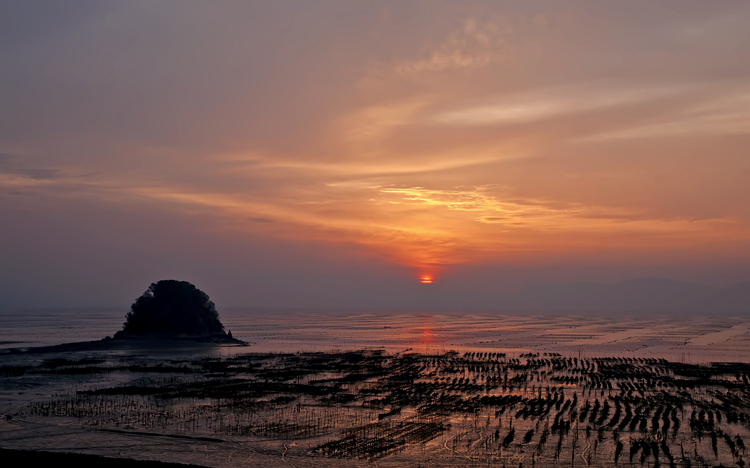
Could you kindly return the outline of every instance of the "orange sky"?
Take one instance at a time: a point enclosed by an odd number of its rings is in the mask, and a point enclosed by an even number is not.
[[[155,275],[191,275],[214,254],[208,244],[224,250],[215,268],[246,272],[253,260],[232,258],[232,251],[302,249],[297,261],[266,259],[251,275],[310,269],[315,262],[369,264],[380,274],[418,283],[425,274],[436,280],[470,274],[466,268],[545,268],[548,264],[597,265],[596,273],[558,275],[554,280],[595,279],[611,266],[610,280],[655,273],[700,278],[703,270],[741,280],[750,268],[750,64],[749,5],[742,2],[659,1],[607,2],[574,0],[527,2],[387,2],[355,5],[348,2],[227,2],[211,5],[195,2],[74,3],[33,10],[16,1],[3,6],[0,47],[0,206],[16,227],[4,231],[6,279],[16,285],[0,293],[11,304],[26,302],[12,290],[30,291],[40,264],[69,277],[67,257],[88,235],[102,243],[96,257],[111,265],[125,265],[130,251],[146,256],[150,237],[198,236],[183,246],[171,242],[150,264]],[[111,278],[96,274],[117,297],[121,281],[146,284],[154,279],[134,278],[133,267],[117,267]],[[81,290],[98,260],[88,259],[73,276]],[[160,233],[149,232],[142,218],[163,220]],[[175,267],[174,258],[196,255],[195,265]],[[71,227],[64,235],[42,227],[59,223]]]

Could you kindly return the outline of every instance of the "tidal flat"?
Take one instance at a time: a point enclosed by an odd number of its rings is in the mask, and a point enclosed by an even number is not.
[[[154,358],[147,355],[70,359],[47,356],[35,364],[19,358],[0,367],[4,419],[0,426],[0,442],[3,448],[81,453],[218,466],[541,466],[722,466],[744,466],[746,443],[750,443],[750,365],[742,363],[686,364],[651,358],[572,358],[549,353],[510,357],[502,353],[479,352],[427,354],[365,350],[340,353],[250,353],[234,356]]]
[[[390,467],[443,466],[597,466],[745,466],[750,435],[750,365],[746,361],[747,320],[740,318],[699,319],[637,318],[543,318],[464,316],[462,320],[442,317],[389,317],[386,325],[371,316],[350,319],[348,328],[338,320],[316,321],[309,319],[273,324],[270,316],[243,323],[227,321],[238,337],[254,342],[249,347],[189,346],[136,346],[115,350],[49,353],[0,353],[0,448],[62,452],[220,467],[229,466],[377,466]],[[311,349],[313,343],[323,347],[327,341],[328,350]]]

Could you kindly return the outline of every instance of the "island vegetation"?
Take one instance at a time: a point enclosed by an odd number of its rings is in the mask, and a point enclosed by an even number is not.
[[[215,307],[208,295],[189,282],[173,280],[162,280],[151,284],[147,290],[133,303],[124,323],[123,329],[115,334],[114,339],[150,338],[209,338],[220,339],[232,338],[225,331]]]

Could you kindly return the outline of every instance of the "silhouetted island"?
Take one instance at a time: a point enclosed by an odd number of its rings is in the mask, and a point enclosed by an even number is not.
[[[225,332],[223,325],[220,321],[214,304],[205,293],[188,282],[173,280],[162,280],[151,284],[145,293],[138,298],[127,315],[123,328],[112,337],[108,336],[99,341],[79,342],[48,346],[0,349],[0,354],[17,354],[95,351],[148,347],[165,348],[192,346],[199,344],[210,345],[248,345],[246,342],[233,338],[231,331]]]
[[[152,284],[131,306],[131,311],[127,314],[123,329],[115,334],[113,339],[172,338],[219,342],[236,342],[230,333],[226,333],[213,303],[208,295],[189,282],[173,280],[162,280]]]

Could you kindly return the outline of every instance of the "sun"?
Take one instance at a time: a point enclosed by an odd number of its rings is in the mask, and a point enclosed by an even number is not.
[[[432,277],[428,276],[423,276],[420,278],[420,282],[423,284],[432,284],[433,282],[433,281]]]

